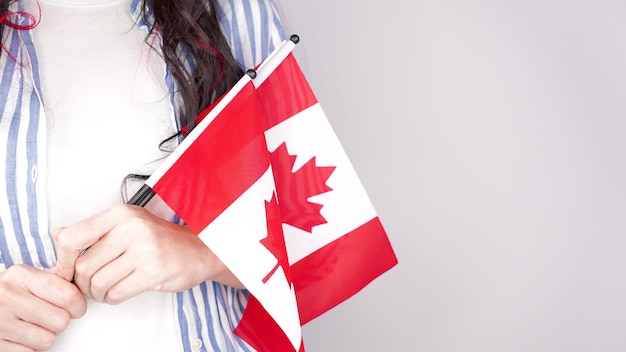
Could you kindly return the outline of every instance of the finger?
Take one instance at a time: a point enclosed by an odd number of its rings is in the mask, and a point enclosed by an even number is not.
[[[39,326],[54,333],[60,333],[66,328],[69,323],[71,317],[69,312],[64,309],[54,305],[38,297],[31,295],[16,301],[14,315],[18,318],[25,322],[31,323]]]
[[[48,350],[52,347],[56,339],[56,334],[53,333],[39,326],[19,320],[16,320],[12,325],[11,335],[5,338],[6,345],[12,348],[16,351]],[[5,349],[1,349],[1,351],[13,351],[9,348]]]
[[[103,296],[106,291],[99,296],[97,292],[95,298],[91,287],[93,283],[94,276],[101,270],[112,263],[117,261],[124,252],[125,248],[125,242],[117,241],[113,236],[108,236],[97,242],[87,251],[76,260],[75,266],[74,281],[77,287],[86,295],[93,298],[97,301],[101,302]],[[114,281],[109,284],[112,285],[124,276],[122,276],[115,279],[111,278]],[[127,271],[124,275],[125,277],[128,273]],[[99,284],[105,284],[104,281]]]
[[[67,234],[63,231],[59,231],[57,237],[57,257],[56,274],[68,281],[72,281],[74,274],[74,265],[76,260],[84,250],[87,247],[77,248],[70,247],[69,238],[72,234]]]
[[[111,210],[107,210],[96,215],[78,222],[68,227],[63,228],[56,232],[57,246],[57,274],[71,282],[74,275],[74,267],[76,260],[83,252],[87,248],[91,246],[110,231],[115,225],[114,217]]]
[[[121,280],[123,279],[133,272],[136,265],[133,258],[127,255],[121,255],[121,256],[101,267],[89,277],[84,277],[77,272],[77,279],[76,283],[83,293],[89,296],[94,300],[98,302],[104,302],[108,290]],[[79,257],[78,266],[79,267],[82,260],[83,259]]]
[[[52,236],[57,242],[57,258],[61,257],[57,264],[54,268],[53,272],[68,281],[71,281],[73,276],[73,265],[70,267],[66,264],[68,255],[64,253],[66,250],[65,246],[59,245],[59,234],[63,231],[64,227],[57,227],[50,230]]]
[[[35,350],[29,347],[9,341],[0,339],[0,351],[7,352],[35,352]]]
[[[32,267],[24,267],[28,269],[22,273],[22,285],[31,293],[35,296],[55,306],[66,310],[72,318],[78,318],[85,314],[86,306],[86,301],[77,287],[60,277],[54,274],[44,272]]]
[[[104,302],[114,305],[119,304],[150,289],[150,286],[147,282],[145,275],[136,271],[134,271],[118,282],[108,290],[104,298]]]

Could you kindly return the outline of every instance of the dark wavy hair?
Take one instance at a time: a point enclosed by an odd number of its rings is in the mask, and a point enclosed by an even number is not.
[[[189,131],[196,127],[196,116],[209,106],[237,82],[244,72],[233,56],[231,49],[220,27],[216,10],[215,0],[142,0],[141,15],[145,17],[148,11],[152,11],[154,21],[145,42],[152,46],[150,38],[154,34],[159,34],[162,40],[161,51],[164,60],[176,83],[177,93],[182,100],[179,115]],[[0,0],[0,17],[4,17],[0,24],[0,39],[3,35],[5,26],[20,27],[10,22],[10,6],[15,0]],[[129,181],[146,179],[149,175],[131,174],[125,177],[120,190],[122,199],[127,199],[126,189]],[[169,141],[180,136],[182,132],[178,133],[163,141],[160,147],[166,151]]]
[[[154,21],[146,39],[147,43],[152,34],[159,34],[162,39],[161,51],[165,62],[177,84],[177,93],[183,101],[179,113],[182,121],[186,123],[190,131],[196,124],[196,116],[230,88],[241,78],[243,71],[233,56],[229,45],[221,30],[217,16],[215,0],[142,0],[141,14],[145,16],[148,10],[152,11]],[[0,34],[3,34],[6,26],[16,26],[9,22],[10,6],[16,0],[0,0],[0,17],[4,17],[0,25]]]
[[[164,60],[176,81],[183,104],[181,113],[187,123],[189,130],[196,126],[196,116],[230,88],[241,78],[243,71],[233,56],[229,45],[221,30],[216,13],[215,0],[143,0],[143,11],[147,10],[148,1],[151,3],[155,21],[149,32],[158,32],[162,39],[162,52]],[[193,71],[187,66],[186,60],[190,60],[193,64]]]

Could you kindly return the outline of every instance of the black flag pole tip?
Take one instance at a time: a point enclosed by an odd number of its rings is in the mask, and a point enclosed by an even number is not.
[[[246,74],[251,77],[249,78],[255,79],[257,75],[257,74],[256,70],[252,69],[250,69],[246,71]]]
[[[126,203],[130,205],[135,205],[143,207],[144,206],[149,202],[156,193],[152,190],[152,188],[145,184],[134,194],[134,196]]]

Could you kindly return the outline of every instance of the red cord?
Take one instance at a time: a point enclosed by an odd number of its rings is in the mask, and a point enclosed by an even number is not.
[[[0,24],[3,24],[13,29],[18,30],[32,30],[40,23],[41,19],[41,3],[37,0],[37,4],[39,16],[37,18],[33,15],[27,12],[23,11],[9,12],[0,17]],[[15,16],[21,16],[27,19],[28,21],[26,25],[22,25],[11,21],[11,18]],[[22,64],[10,53],[6,47],[2,44],[1,46],[3,51],[7,53],[10,58],[21,66]]]

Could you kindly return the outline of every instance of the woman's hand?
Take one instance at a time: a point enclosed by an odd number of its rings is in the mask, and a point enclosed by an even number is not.
[[[206,280],[213,280],[236,287],[241,287],[240,283],[234,276],[202,241],[187,227],[169,222],[154,215],[143,208],[129,205],[120,205],[70,226],[53,231],[53,235],[57,240],[57,270],[59,275],[69,280],[73,278],[75,283],[84,294],[99,302],[118,304],[145,291],[156,291],[179,292],[195,286]]]
[[[57,335],[67,327],[71,318],[79,318],[85,313],[86,305],[85,299],[77,287],[53,273],[43,271],[27,265],[18,264],[12,266],[5,271],[0,273],[0,351],[7,352],[46,350],[52,347]]]

